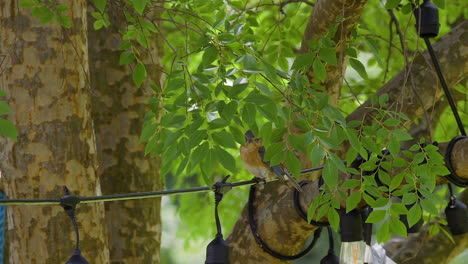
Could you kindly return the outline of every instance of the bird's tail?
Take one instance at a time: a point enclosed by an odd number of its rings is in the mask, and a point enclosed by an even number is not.
[[[303,189],[302,188],[294,177],[294,176],[289,173],[286,173],[286,177],[287,176],[289,181],[299,192],[303,193]]]
[[[287,169],[288,168],[284,168],[284,172],[286,180],[292,184],[299,192],[303,193],[303,189],[302,188],[299,184],[295,178]]]

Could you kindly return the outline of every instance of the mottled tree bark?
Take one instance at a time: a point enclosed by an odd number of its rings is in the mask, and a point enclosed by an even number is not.
[[[259,225],[259,232],[269,246],[277,251],[286,255],[298,252],[302,247],[306,239],[315,228],[305,223],[305,221],[298,217],[292,202],[292,190],[278,184],[266,187],[257,197],[259,201],[256,207],[257,213],[256,218]],[[389,94],[391,109],[399,111],[407,115],[412,119],[422,115],[423,111],[429,109],[435,101],[439,100],[443,94],[436,76],[433,71],[426,53],[415,59],[409,73],[414,79],[418,86],[411,90],[406,85],[404,70],[398,74],[377,93],[381,94],[385,92]],[[467,56],[468,48],[465,44],[468,36],[466,22],[455,28],[433,46],[439,59],[447,81],[451,87],[467,77]],[[247,211],[245,207],[228,240],[232,248],[232,254],[231,259],[232,263],[242,263],[248,258],[250,263],[285,263],[271,257],[258,246],[248,227]],[[460,177],[468,177],[466,169],[466,139],[457,144],[454,159],[456,169]],[[372,109],[366,108],[371,102],[366,102],[348,117],[348,120],[370,120],[370,115],[374,114]],[[302,197],[301,202],[305,211],[312,199],[317,193],[317,184],[310,184],[305,186],[306,197]],[[423,98],[423,105],[416,101],[414,92]],[[440,151],[444,153],[443,144]]]
[[[92,105],[94,125],[96,133],[98,155],[99,173],[104,194],[112,194],[158,190],[162,189],[162,185],[159,172],[159,158],[144,157],[144,144],[139,143],[139,137],[141,132],[146,103],[151,94],[149,83],[162,87],[160,64],[162,47],[159,39],[150,39],[152,45],[151,49],[141,51],[150,79],[143,87],[137,89],[132,80],[132,68],[128,65],[119,65],[119,58],[121,51],[117,50],[122,37],[118,32],[126,27],[123,11],[109,0],[107,11],[111,20],[111,26],[98,31],[90,30],[89,35],[90,70],[93,96]],[[160,199],[146,199],[106,203],[106,220],[109,242],[111,263],[159,263],[159,253],[161,238]],[[92,27],[93,20],[89,13],[89,26]]]
[[[62,185],[68,186],[72,193],[82,196],[100,195],[101,191],[96,172],[96,149],[90,114],[90,102],[88,70],[86,5],[85,0],[65,1],[70,10],[67,14],[71,19],[73,27],[69,30],[54,24],[41,25],[38,19],[32,18],[30,11],[19,7],[17,0],[5,0],[0,2],[0,54],[7,55],[1,71],[1,89],[8,92],[9,104],[14,112],[9,116],[18,128],[18,143],[0,138],[0,168],[2,175],[0,186],[5,192],[8,198],[54,198],[63,196]],[[60,206],[10,206],[7,210],[8,263],[16,264],[33,263],[64,263],[72,254],[75,242],[72,224]],[[90,263],[108,263],[108,250],[104,230],[104,207],[102,203],[78,205],[77,214],[80,229],[82,253]]]
[[[355,0],[351,1],[347,0],[318,0],[315,4],[308,22],[301,46],[301,52],[305,52],[308,50],[310,41],[317,40],[326,34],[332,25],[336,25],[337,29],[336,35],[331,37],[336,43],[336,54],[338,61],[337,66],[327,65],[327,79],[322,85],[326,88],[330,98],[330,105],[338,106],[338,100],[340,95],[343,79],[347,64],[347,60],[344,51],[346,47],[346,40],[350,39],[351,35],[351,31],[359,20],[367,0]],[[311,83],[317,83],[311,68],[307,74]]]

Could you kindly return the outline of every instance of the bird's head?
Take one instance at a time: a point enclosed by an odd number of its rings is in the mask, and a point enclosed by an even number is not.
[[[254,133],[250,130],[248,130],[245,134],[246,147],[248,148],[257,149],[261,147],[263,147],[263,140],[260,138],[255,137]]]

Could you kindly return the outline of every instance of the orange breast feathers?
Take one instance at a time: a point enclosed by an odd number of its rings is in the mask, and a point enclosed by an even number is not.
[[[272,177],[275,177],[273,171],[263,162],[259,153],[259,149],[263,145],[251,143],[246,146],[241,146],[240,150],[240,154],[243,162],[248,171],[256,177],[258,178],[265,179]]]

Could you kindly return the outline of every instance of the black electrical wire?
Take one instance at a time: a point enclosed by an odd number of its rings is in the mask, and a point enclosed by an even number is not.
[[[467,135],[460,117],[453,98],[448,88],[448,86],[443,75],[437,58],[435,54],[431,44],[429,38],[425,37],[424,40],[431,58],[433,64],[443,89],[446,96],[451,109],[456,120],[457,125],[462,135]]]
[[[255,200],[255,194],[256,188],[253,184],[250,189],[249,195],[248,206],[248,218],[251,231],[258,245],[266,252],[270,255],[278,259],[283,260],[289,260],[287,261],[299,259],[307,254],[312,250],[319,238],[321,233],[321,227],[314,232],[314,236],[309,246],[302,251],[297,254],[290,256],[284,255],[273,250],[267,246],[265,242],[261,238],[258,232],[254,217],[255,213],[255,208],[254,204]]]
[[[204,187],[197,187],[181,189],[156,191],[120,194],[84,197],[79,197],[79,203],[88,203],[103,202],[125,200],[152,198],[160,197],[164,196],[191,193],[209,192],[215,190],[216,186],[208,186]],[[51,199],[8,199],[0,200],[0,205],[60,205],[62,201],[60,198],[53,198]],[[222,183],[222,188],[233,188],[243,186],[251,186],[259,183],[259,179],[253,179],[251,180],[243,181],[231,183],[227,182]],[[323,165],[319,167],[303,169],[300,174],[303,174],[323,169]],[[269,182],[277,181],[277,178],[261,181],[266,183]]]
[[[293,196],[294,205],[297,212],[299,216],[307,222],[307,216],[305,212],[302,209],[301,204],[300,206],[299,191],[296,189],[294,189]],[[315,226],[322,227],[329,226],[329,223],[327,222],[323,222],[312,220],[309,223]],[[301,188],[307,184],[311,182],[307,181],[300,181],[299,184]]]

